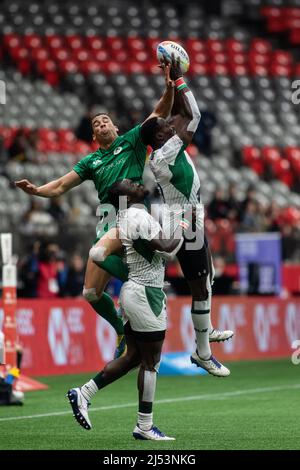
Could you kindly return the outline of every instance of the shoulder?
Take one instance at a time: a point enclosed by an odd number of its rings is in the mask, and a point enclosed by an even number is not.
[[[152,160],[158,160],[162,158],[165,159],[172,158],[176,157],[181,150],[184,144],[183,142],[177,134],[176,134],[170,138],[162,147],[153,152],[151,161]]]
[[[137,125],[125,133],[121,136],[123,139],[128,141],[134,144],[138,143],[136,142],[141,142],[142,144],[141,135],[141,124],[139,124]]]

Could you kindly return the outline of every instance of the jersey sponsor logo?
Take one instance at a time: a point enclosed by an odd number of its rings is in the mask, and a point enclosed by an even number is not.
[[[113,155],[118,155],[123,149],[123,148],[119,146],[119,147],[116,148],[113,153],[115,154]]]
[[[94,167],[103,161],[100,160],[102,159],[97,159],[92,163]]]

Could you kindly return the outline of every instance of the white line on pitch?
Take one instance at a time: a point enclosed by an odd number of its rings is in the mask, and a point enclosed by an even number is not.
[[[294,384],[296,385],[270,387],[250,389],[243,390],[239,390],[228,392],[213,394],[200,395],[165,399],[155,401],[155,405],[159,404],[163,404],[179,402],[202,400],[222,400],[228,398],[254,394],[264,393],[288,390],[296,389],[300,389],[300,384]],[[40,418],[47,417],[67,415],[73,412],[69,410],[67,411],[40,414],[25,416],[19,416],[3,418],[0,418],[0,422]],[[137,407],[137,402],[133,402],[135,403],[130,403],[97,407],[89,409],[89,412],[101,411],[133,407]]]

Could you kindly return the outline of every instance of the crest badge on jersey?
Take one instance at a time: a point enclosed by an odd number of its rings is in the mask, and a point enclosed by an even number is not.
[[[122,147],[120,147],[120,146],[116,148],[113,153],[115,154],[113,155],[117,155],[123,150]]]

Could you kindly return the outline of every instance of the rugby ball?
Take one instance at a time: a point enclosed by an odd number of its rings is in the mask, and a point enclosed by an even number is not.
[[[159,62],[165,60],[169,63],[171,63],[172,55],[173,53],[175,57],[175,60],[180,59],[180,65],[182,73],[184,73],[188,71],[190,63],[188,54],[182,46],[172,41],[164,41],[157,45],[157,58]]]

